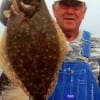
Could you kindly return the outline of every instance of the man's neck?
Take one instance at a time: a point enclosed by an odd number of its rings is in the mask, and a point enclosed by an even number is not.
[[[65,33],[65,35],[66,39],[70,42],[76,39],[79,33],[79,31],[68,31],[63,33]]]

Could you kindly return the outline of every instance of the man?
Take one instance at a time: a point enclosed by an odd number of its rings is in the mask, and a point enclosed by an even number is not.
[[[67,40],[69,41],[69,52],[64,61],[59,72],[59,76],[57,85],[56,86],[54,91],[49,98],[49,100],[86,100],[90,100],[94,99],[95,100],[99,100],[100,98],[100,90],[97,84],[93,74],[91,71],[89,63],[91,62],[91,57],[90,53],[94,50],[91,50],[91,44],[95,47],[91,42],[91,38],[89,34],[90,34],[89,32],[80,30],[80,25],[82,21],[83,20],[87,9],[86,4],[86,0],[55,0],[54,4],[53,5],[53,9],[54,15],[58,24],[61,28],[65,35]],[[92,84],[88,81],[89,79],[92,83]],[[97,92],[95,89],[93,88],[97,88]],[[94,93],[95,91],[95,95]],[[89,42],[86,42],[87,41]],[[92,92],[89,92],[90,91]]]
[[[85,50],[87,49],[88,50],[84,52],[83,48],[81,47],[84,47],[82,39],[83,37],[83,31],[79,29],[81,23],[84,18],[87,9],[86,4],[86,0],[55,0],[55,1],[53,5],[53,9],[54,15],[56,19],[57,22],[61,28],[65,35],[67,40],[69,41],[69,52],[65,59],[64,58],[64,62],[61,67],[58,81],[57,86],[56,86],[54,91],[48,99],[51,100],[99,100],[99,96],[97,95],[100,95],[98,87],[96,82],[92,83],[96,85],[89,84],[91,85],[87,85],[88,80],[87,79],[88,73],[87,75],[86,68],[85,70],[83,65],[87,64],[87,62],[91,63],[92,61],[90,57],[90,39],[91,41],[90,36],[85,36],[88,37],[89,42],[85,44],[88,44]],[[96,92],[97,96],[95,98],[94,92]],[[96,81],[95,80],[93,77],[89,79],[93,80],[91,79],[93,78],[94,80],[92,81]],[[97,91],[94,90],[95,86],[97,90]],[[95,45],[93,45],[92,49],[95,47]],[[91,67],[88,65],[86,65],[87,67]],[[79,69],[80,66],[83,69]],[[88,90],[88,87],[90,87],[90,90]],[[74,68],[76,68],[76,69],[72,69],[72,67]],[[78,69],[77,69],[77,65],[78,65]],[[90,91],[89,93],[88,95],[88,91]],[[88,72],[92,73],[90,71]],[[85,32],[87,33],[86,30]],[[77,83],[76,81],[77,78]],[[71,67],[69,67],[70,65]],[[93,59],[93,56],[92,57]],[[91,69],[88,69],[89,70]],[[75,75],[77,76],[74,76]]]
[[[83,19],[86,11],[86,7],[85,2],[84,0],[78,0],[80,1],[74,0],[56,0],[53,6],[54,16],[55,14],[56,20],[57,22],[63,31],[68,41],[72,41],[76,39],[79,33],[79,27],[81,23],[81,22]],[[81,1],[83,2],[80,2]]]

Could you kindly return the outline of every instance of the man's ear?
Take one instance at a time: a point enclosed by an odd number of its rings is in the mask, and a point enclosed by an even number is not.
[[[87,9],[87,7],[85,7],[84,10],[84,14],[83,19],[84,19]]]
[[[85,14],[87,10],[87,7],[85,7]]]

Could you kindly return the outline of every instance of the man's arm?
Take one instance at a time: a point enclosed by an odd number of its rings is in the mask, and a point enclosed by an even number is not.
[[[11,5],[11,0],[2,0],[2,2],[0,8],[0,20],[2,24],[6,25],[7,23],[7,18],[4,16],[3,11],[5,10],[9,10]]]

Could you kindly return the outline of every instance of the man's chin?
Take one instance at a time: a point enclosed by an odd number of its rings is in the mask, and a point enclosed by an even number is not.
[[[73,26],[69,27],[65,27],[63,28],[64,32],[69,32],[75,30],[75,27],[71,27]]]

